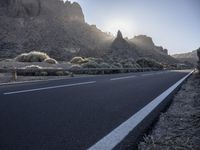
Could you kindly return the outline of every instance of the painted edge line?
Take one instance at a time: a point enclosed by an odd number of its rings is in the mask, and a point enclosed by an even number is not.
[[[67,87],[77,86],[80,85],[84,85],[96,83],[96,81],[89,81],[91,82],[86,82],[78,83],[70,84],[55,86],[48,87],[38,88],[26,90],[17,91],[9,92],[4,93],[4,95],[9,95],[14,94],[25,93],[39,91],[53,89]]]
[[[191,72],[176,83],[169,88],[164,92],[148,104],[135,114],[126,121],[112,131],[107,135],[100,140],[95,144],[89,148],[87,149],[90,150],[111,150],[116,146],[140,123],[157,107],[160,103],[164,101],[164,99],[168,96],[186,79],[195,71],[193,71]]]
[[[109,79],[112,81],[121,80],[125,79],[134,78],[137,76],[133,75],[131,76],[129,76],[116,78]]]

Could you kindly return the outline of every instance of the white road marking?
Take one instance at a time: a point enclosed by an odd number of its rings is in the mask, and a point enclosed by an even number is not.
[[[88,149],[89,150],[111,150],[121,142],[133,129],[141,123],[143,119],[144,119],[168,96],[186,79],[193,73],[193,71],[187,75],[172,86],[156,98],[148,104],[135,114],[126,121],[112,131],[107,135],[100,140],[95,144]]]
[[[126,79],[135,78],[136,76],[134,74],[133,76],[129,76],[116,78],[109,79],[112,81],[121,80]]]
[[[89,81],[91,82],[86,82],[78,83],[70,84],[55,86],[40,88],[38,88],[26,90],[17,91],[9,92],[4,93],[4,95],[8,95],[15,94],[23,93],[32,92],[46,90],[53,89],[66,87],[70,87],[75,86],[84,85],[96,83],[96,81]]]

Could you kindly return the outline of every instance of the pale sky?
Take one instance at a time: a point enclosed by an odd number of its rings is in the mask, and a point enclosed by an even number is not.
[[[116,36],[117,30],[121,30],[124,36],[131,38],[136,35],[143,34],[147,35],[152,37],[155,44],[160,45],[168,49],[170,54],[188,52],[196,49],[200,47],[200,0],[70,0],[73,1],[77,1],[81,6],[83,10],[85,16],[86,22],[90,24],[94,24],[100,29],[105,32],[110,32]]]

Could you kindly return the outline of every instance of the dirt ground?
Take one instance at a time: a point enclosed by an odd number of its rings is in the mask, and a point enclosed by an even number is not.
[[[40,66],[46,68],[61,68],[66,69],[70,68],[71,64],[67,62],[60,62],[57,64],[50,64],[43,62],[30,62],[32,63],[24,62],[18,62],[13,59],[4,59],[6,60],[1,60],[0,63],[0,68],[5,69],[21,68],[32,65],[35,65]]]
[[[12,78],[12,74],[10,73],[0,73],[0,84],[9,83],[21,82],[26,81],[30,81],[45,80],[64,79],[72,78],[73,77],[67,76],[18,76],[16,81],[15,82]],[[85,76],[83,75],[74,75],[74,77]]]
[[[13,59],[5,59],[0,61],[0,68],[3,69],[24,68],[23,67],[34,65],[39,66],[45,68],[54,68],[58,69],[59,68],[66,69],[70,68],[71,64],[67,62],[60,62],[57,64],[50,64],[42,62],[27,63],[23,62],[17,62]],[[5,83],[19,82],[24,81],[42,80],[57,79],[63,79],[70,78],[70,76],[19,76],[17,77],[17,81],[14,81],[11,73],[0,73],[0,84]],[[78,76],[80,75],[75,75]]]
[[[159,120],[156,124],[153,129],[149,134],[145,136],[143,141],[139,143],[138,149],[141,150],[200,150],[200,76],[196,73],[188,79],[188,81],[183,85],[181,89],[174,98],[172,103],[168,110],[160,116]]]

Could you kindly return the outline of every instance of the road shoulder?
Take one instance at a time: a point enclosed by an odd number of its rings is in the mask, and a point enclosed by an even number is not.
[[[171,105],[167,111],[160,116],[159,121],[155,125],[148,135],[145,136],[143,141],[139,143],[138,150],[155,150],[164,149],[162,150],[169,149],[192,149],[197,150],[200,146],[199,140],[200,142],[200,135],[199,133],[200,129],[199,125],[200,121],[200,88],[199,90],[200,82],[200,76],[196,75],[192,75],[188,80],[182,87],[180,91],[175,96]]]

